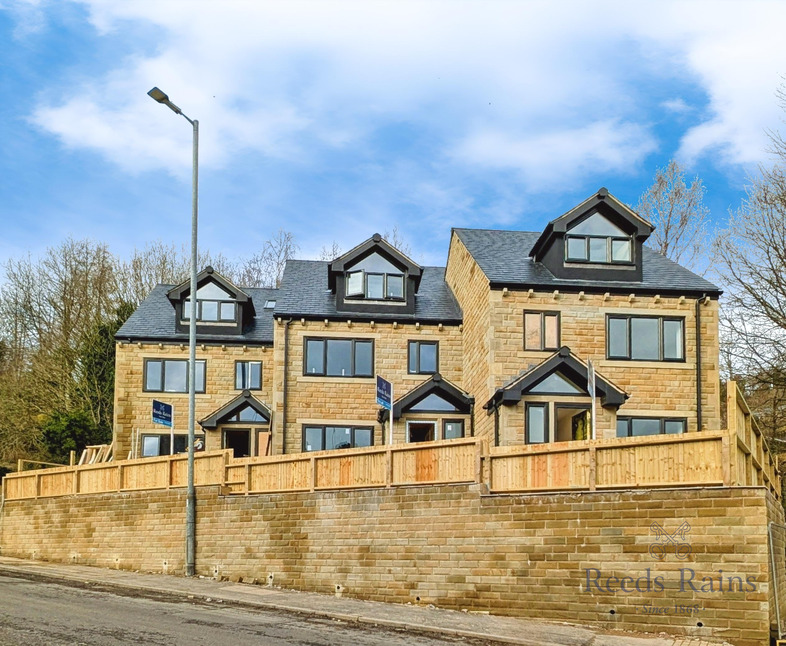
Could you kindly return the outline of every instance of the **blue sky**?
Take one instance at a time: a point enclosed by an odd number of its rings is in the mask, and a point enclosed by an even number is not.
[[[760,163],[768,163],[766,131],[781,128],[783,115],[775,94],[786,72],[786,2],[672,2],[397,1],[317,2],[0,0],[0,124],[4,138],[0,151],[0,260],[40,252],[70,236],[104,241],[121,257],[155,239],[186,245],[189,241],[191,133],[188,123],[145,95],[157,85],[190,116],[200,120],[200,245],[233,258],[249,257],[279,227],[294,232],[305,258],[336,241],[345,250],[374,233],[398,226],[420,263],[444,264],[451,226],[541,230],[546,223],[603,186],[632,205],[651,182],[656,168],[675,158],[704,180],[713,219],[721,225],[743,197],[745,184]]]

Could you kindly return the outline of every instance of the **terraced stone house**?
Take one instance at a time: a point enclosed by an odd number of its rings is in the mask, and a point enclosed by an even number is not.
[[[695,432],[720,428],[718,356],[718,287],[642,245],[654,228],[602,188],[596,194],[550,222],[542,232],[453,229],[445,267],[420,266],[377,234],[331,262],[289,260],[279,289],[243,288],[208,268],[198,274],[197,311],[191,312],[189,284],[157,286],[118,332],[115,401],[115,438],[117,455],[150,456],[186,449],[188,326],[190,316],[197,316],[197,414],[199,443],[208,449],[233,448],[236,457],[342,449],[390,442],[401,443],[484,435],[494,445],[582,441],[588,438]],[[152,400],[174,404],[174,446],[168,430],[151,422]],[[375,401],[375,375],[391,380],[394,390],[393,420]]]

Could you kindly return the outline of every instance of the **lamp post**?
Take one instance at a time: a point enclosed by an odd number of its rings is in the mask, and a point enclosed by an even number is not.
[[[181,115],[193,126],[192,193],[190,298],[191,308],[189,319],[189,366],[188,389],[189,398],[188,419],[187,497],[186,502],[186,576],[195,576],[195,531],[196,527],[194,473],[195,411],[196,353],[196,329],[197,253],[198,193],[198,151],[199,123],[185,115],[180,108],[171,102],[168,96],[155,86],[147,94],[156,101],[167,106],[177,114]]]

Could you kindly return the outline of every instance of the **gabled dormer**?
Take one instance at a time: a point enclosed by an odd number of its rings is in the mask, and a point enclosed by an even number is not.
[[[254,317],[255,311],[252,301],[247,294],[208,266],[197,276],[196,307],[197,334],[242,334],[244,325]],[[190,279],[170,290],[167,295],[175,310],[177,332],[188,332],[191,313],[190,290]]]
[[[642,245],[652,232],[654,227],[609,193],[604,187],[596,194],[570,211],[550,222],[530,251],[530,255],[535,261],[540,262],[557,278],[619,281],[640,281],[642,276]]]
[[[422,268],[382,238],[380,234],[374,234],[372,237],[333,261],[328,266],[328,284],[331,291],[336,295],[336,311],[368,313],[383,312],[410,314],[414,313],[415,297],[422,275]]]

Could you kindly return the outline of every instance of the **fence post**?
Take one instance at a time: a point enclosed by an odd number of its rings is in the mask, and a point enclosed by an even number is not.
[[[391,488],[393,483],[393,454],[392,449],[389,445],[386,450],[386,488]]]
[[[483,452],[482,441],[479,437],[475,442],[476,461],[475,468],[475,483],[481,484],[482,480],[483,464],[482,465],[483,457]]]
[[[249,461],[246,465],[245,473],[246,479],[245,487],[246,489],[245,494],[248,495],[251,489],[251,465]]]
[[[310,457],[311,479],[310,490],[311,492],[315,491],[316,487],[317,479],[317,474],[316,459],[313,455]]]
[[[120,492],[123,488],[123,465],[119,463],[118,462],[117,483],[117,491]]]
[[[41,475],[40,473],[36,473],[35,480],[35,497],[38,498],[41,496]]]
[[[589,450],[589,466],[588,483],[590,491],[595,491],[597,483],[597,450],[594,445],[590,445]]]

